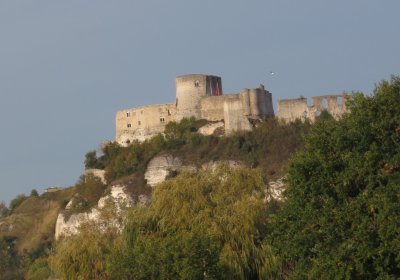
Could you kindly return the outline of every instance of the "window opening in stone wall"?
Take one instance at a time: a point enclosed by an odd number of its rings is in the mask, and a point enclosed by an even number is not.
[[[131,128],[131,124],[127,124],[127,127],[130,128]]]
[[[199,81],[197,79],[194,83],[195,87],[199,87]]]
[[[328,105],[327,107],[327,100],[324,98],[322,101],[322,105],[323,109],[327,109]]]
[[[337,99],[337,105],[342,106],[343,104],[343,97],[342,96],[338,96]]]
[[[160,117],[160,122],[162,123],[166,122],[165,121],[164,117]]]
[[[141,121],[138,121],[138,125],[141,125]]]
[[[126,114],[127,117],[130,117],[131,115],[130,111],[129,113],[128,111]]]
[[[171,113],[169,109],[167,111],[168,116],[171,116]]]

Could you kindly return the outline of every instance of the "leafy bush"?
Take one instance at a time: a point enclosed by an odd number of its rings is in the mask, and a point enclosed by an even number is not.
[[[11,212],[12,212],[25,201],[28,197],[26,196],[27,195],[21,194],[19,195],[10,202],[10,207],[9,207]]]
[[[203,171],[197,174],[183,173],[161,184],[155,191],[149,208],[136,208],[129,217],[124,232],[122,241],[114,250],[110,258],[108,269],[111,278],[120,279],[265,279],[272,274],[275,268],[275,259],[268,246],[263,246],[261,242],[267,223],[268,212],[264,200],[264,191],[265,183],[260,170],[240,169],[232,169],[220,166],[215,172]]]
[[[110,279],[106,272],[107,259],[113,247],[115,246],[113,241],[117,239],[117,231],[113,230],[106,230],[93,223],[87,223],[80,228],[80,234],[71,236],[62,240],[55,245],[55,253],[50,256],[48,261],[51,269],[55,274],[63,279]]]
[[[0,202],[0,218],[7,216],[9,214],[9,210],[4,202]]]
[[[32,189],[30,196],[33,196],[38,197],[39,195],[36,189]]]
[[[19,270],[20,262],[16,255],[13,244],[13,238],[0,237],[0,280],[5,279],[3,280],[14,279],[23,279],[22,274]]]
[[[51,271],[48,264],[47,257],[48,256],[44,256],[38,258],[33,261],[31,265],[30,265],[26,274],[26,279],[33,280],[39,280],[48,279],[51,275]]]
[[[104,155],[96,159],[94,166],[100,162],[105,166],[107,182],[130,175],[136,172],[144,173],[148,162],[156,155],[163,151],[175,154],[187,162],[201,164],[211,160],[221,160],[234,159],[242,161],[253,167],[261,166],[270,174],[282,174],[284,165],[302,146],[303,135],[307,133],[310,127],[310,123],[297,122],[288,124],[284,124],[273,118],[265,120],[254,131],[236,134],[229,137],[204,136],[196,132],[200,125],[204,125],[204,120],[197,121],[193,118],[187,119],[183,118],[181,122],[171,122],[166,125],[165,135],[159,135],[142,143],[134,142],[127,147],[122,147],[115,143],[110,143],[102,148]]]
[[[102,183],[100,179],[92,175],[88,175],[82,177],[80,181],[75,185],[76,192],[73,199],[73,202],[70,208],[68,209],[67,214],[80,213],[88,211],[95,206],[96,206],[98,201],[104,193],[106,186]]]
[[[365,96],[361,94],[355,94],[353,100],[347,104],[352,112],[339,121],[328,118],[323,118],[315,124],[307,138],[305,148],[295,159],[289,170],[287,181],[286,199],[282,209],[276,217],[272,242],[282,260],[282,276],[289,279],[398,279],[400,275],[400,219],[400,134],[400,77],[392,77],[391,81],[383,81],[376,88],[373,96]]]

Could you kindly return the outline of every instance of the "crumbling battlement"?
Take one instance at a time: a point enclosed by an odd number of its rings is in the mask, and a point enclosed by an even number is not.
[[[340,95],[329,95],[312,97],[312,102],[313,104],[309,106],[306,98],[302,97],[297,99],[278,100],[278,108],[277,117],[282,120],[286,122],[292,122],[298,119],[304,120],[308,118],[311,122],[315,121],[315,118],[320,115],[322,111],[326,110],[328,112],[336,119],[340,118],[347,110],[346,103],[348,96],[344,94]]]
[[[197,119],[205,119],[211,121],[223,121],[225,133],[229,134],[236,131],[251,130],[252,126],[249,119],[263,119],[274,115],[272,103],[272,96],[270,92],[266,91],[263,85],[253,89],[243,89],[240,93],[234,94],[223,94],[222,81],[220,77],[211,75],[195,74],[176,77],[176,98],[175,103],[145,106],[136,108],[119,111],[116,115],[116,141],[122,145],[126,145],[135,140],[143,141],[163,132],[167,123],[171,121],[179,121],[183,118],[195,117]]]
[[[183,118],[195,117],[197,119],[204,119],[209,121],[223,123],[223,129],[227,135],[239,131],[247,131],[253,128],[252,121],[274,116],[272,100],[272,94],[266,90],[263,85],[250,89],[242,89],[239,93],[223,94],[222,79],[213,75],[191,74],[176,77],[176,96],[175,103],[145,106],[119,111],[116,115],[116,141],[122,145],[127,145],[135,140],[143,141],[163,132],[167,123],[173,121],[179,121]],[[292,122],[297,119],[313,121],[323,110],[327,110],[331,115],[337,119],[346,111],[346,95],[326,95],[312,98],[313,105],[308,106],[306,98],[279,100],[277,118],[287,122]]]

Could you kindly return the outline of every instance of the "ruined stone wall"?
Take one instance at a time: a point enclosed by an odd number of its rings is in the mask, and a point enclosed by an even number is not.
[[[220,77],[208,75],[194,74],[192,75],[188,75],[180,76],[176,78],[176,103],[177,113],[176,120],[178,121],[185,117],[190,117],[201,118],[201,99],[206,96],[214,96],[218,94],[221,95],[223,94],[222,89],[222,82]]]
[[[243,109],[242,102],[239,98],[235,99],[234,98],[225,100],[224,105],[224,111],[225,131],[226,135],[228,135],[238,131],[248,131],[252,129],[252,127],[247,117],[243,113]]]
[[[240,99],[238,94],[225,94],[221,96],[210,96],[204,97],[202,98],[200,103],[201,111],[201,118],[204,119],[211,121],[216,121],[223,120],[224,118],[224,104],[226,100],[234,99],[236,100]]]
[[[171,121],[179,121],[185,117],[194,117],[198,119],[205,119],[211,121],[220,121],[224,120],[225,126],[225,130],[228,134],[235,131],[250,130],[252,127],[248,119],[262,119],[274,115],[272,103],[272,96],[261,84],[258,88],[242,90],[240,94],[229,94],[223,95],[222,84],[221,78],[217,76],[197,74],[180,76],[176,78],[176,102],[171,104],[153,105],[119,111],[116,116],[116,141],[122,145],[127,145],[135,140],[143,141],[163,132],[167,123]]]
[[[119,144],[124,145],[128,144],[134,140],[143,141],[163,132],[166,124],[171,121],[175,120],[176,112],[175,104],[162,104],[160,105],[153,105],[124,110],[117,112],[116,119],[116,140]]]
[[[263,118],[275,115],[274,114],[272,99],[272,94],[264,89],[264,85],[260,85],[258,88],[252,89],[245,89],[241,90],[240,94],[240,98],[242,103],[243,110],[243,114],[250,118]]]
[[[278,110],[277,117],[282,120],[286,122],[292,122],[296,120],[297,119],[303,119],[309,115],[309,109],[306,98],[300,98],[296,99],[280,100],[278,102]]]
[[[336,119],[340,118],[347,110],[346,107],[346,102],[348,98],[346,95],[327,95],[325,96],[320,96],[312,97],[313,103],[313,105],[315,109],[316,114],[318,114],[318,112],[323,112],[321,111],[326,110]]]
[[[306,98],[293,99],[287,100],[278,100],[278,112],[277,116],[278,118],[287,122],[292,122],[298,119],[304,120],[308,118],[311,122],[315,121],[315,118],[324,110],[328,111],[334,118],[338,119],[347,111],[346,106],[346,102],[348,98],[346,95],[328,95],[322,96],[312,97],[313,103],[311,106],[308,106]]]

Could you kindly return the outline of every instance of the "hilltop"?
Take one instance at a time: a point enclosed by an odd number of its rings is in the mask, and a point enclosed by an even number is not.
[[[123,147],[114,141],[103,146],[100,151],[89,151],[84,158],[87,171],[73,187],[39,196],[34,192],[28,197],[19,196],[12,202],[10,212],[5,211],[0,221],[0,275],[6,279],[44,279],[55,276],[65,279],[379,279],[396,279],[400,277],[399,217],[400,189],[400,78],[393,76],[390,81],[382,81],[371,96],[353,93],[346,104],[350,111],[337,120],[326,111],[321,112],[313,124],[299,120],[288,124],[273,118],[255,121],[253,130],[237,132],[228,136],[216,133],[206,136],[197,131],[209,121],[184,118],[179,122],[172,121],[166,124],[164,133],[142,142],[134,141]],[[61,225],[68,230],[59,233],[55,242],[56,230]]]
[[[103,170],[106,183],[90,174],[83,175],[75,186],[69,188],[43,194],[39,196],[28,196],[5,217],[1,218],[0,231],[0,236],[12,242],[14,251],[18,256],[28,255],[32,263],[54,245],[56,223],[59,213],[64,213],[66,221],[72,215],[89,212],[96,206],[100,198],[110,193],[113,186],[123,185],[127,193],[133,198],[144,195],[150,199],[153,188],[146,183],[145,175],[149,164],[158,158],[172,157],[179,160],[181,168],[169,171],[168,166],[156,166],[156,172],[164,168],[168,169],[167,179],[175,177],[187,167],[200,169],[205,165],[212,163],[217,164],[231,161],[244,166],[261,169],[268,180],[277,180],[284,175],[288,162],[302,146],[304,134],[308,132],[311,124],[300,122],[285,124],[271,118],[257,124],[257,128],[252,131],[237,133],[227,137],[216,134],[207,136],[202,135],[197,132],[199,128],[207,124],[206,120],[184,119],[180,122],[171,122],[166,125],[165,133],[143,142],[134,142],[127,146],[121,146],[114,142],[103,145],[101,151],[90,151],[85,156],[85,164],[87,169]],[[67,211],[63,210],[71,200],[73,202]]]

